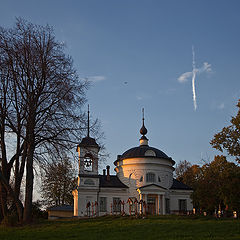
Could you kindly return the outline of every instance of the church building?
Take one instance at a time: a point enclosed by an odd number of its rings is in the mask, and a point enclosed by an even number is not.
[[[165,215],[166,214],[187,214],[192,212],[193,208],[192,202],[190,196],[193,190],[186,185],[174,179],[173,174],[175,161],[159,149],[149,146],[148,140],[146,136],[147,130],[144,124],[144,114],[140,131],[141,136],[139,146],[131,148],[119,155],[114,163],[116,175],[110,175],[110,165],[105,168],[102,174],[99,174],[98,167],[98,155],[100,148],[95,139],[89,136],[89,110],[88,112],[88,134],[77,147],[77,151],[79,156],[79,171],[77,188],[73,190],[74,202],[74,216],[82,217],[87,216],[99,216],[109,214],[126,214],[130,215],[141,214]]]

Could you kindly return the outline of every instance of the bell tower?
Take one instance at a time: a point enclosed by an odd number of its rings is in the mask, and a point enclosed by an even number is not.
[[[90,123],[89,104],[88,106],[88,116],[87,131],[87,135],[86,137],[82,139],[81,143],[77,145],[77,150],[79,157],[79,174],[98,175],[98,153],[100,149],[99,145],[97,144],[95,139],[90,137]]]

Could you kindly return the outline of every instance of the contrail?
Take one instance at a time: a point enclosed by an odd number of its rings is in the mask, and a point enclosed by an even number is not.
[[[193,97],[194,109],[196,112],[197,106],[196,97],[195,84],[195,80],[197,71],[195,63],[195,57],[194,46],[192,46],[192,59],[193,57],[192,64],[192,69],[193,67],[192,74],[192,87]]]

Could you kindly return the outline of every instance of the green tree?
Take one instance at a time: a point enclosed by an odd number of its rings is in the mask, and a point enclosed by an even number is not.
[[[222,131],[214,135],[214,137],[211,141],[210,144],[211,144],[213,148],[215,148],[220,151],[223,152],[223,150],[226,150],[229,155],[234,156],[236,157],[236,161],[240,164],[240,100],[239,100],[237,105],[238,109],[238,112],[236,116],[231,118],[231,125],[228,126],[223,128]]]
[[[186,161],[180,161],[176,168],[176,173],[177,179],[187,185],[193,189],[193,192],[191,196],[193,203],[193,204],[195,208],[199,208],[200,204],[199,203],[199,198],[198,193],[199,189],[199,184],[200,178],[202,173],[201,168],[199,165],[191,165],[191,163]]]
[[[228,162],[225,156],[215,156],[214,160],[211,162],[202,166],[201,169],[202,173],[199,179],[197,188],[196,189],[196,197],[199,201],[199,207],[210,212],[214,212],[216,210],[220,208],[222,209],[237,210],[239,209],[240,187],[239,189],[240,181],[239,175],[240,173],[240,169],[237,165],[232,162]]]
[[[196,165],[188,166],[181,174],[177,179],[181,181],[189,186],[194,190],[191,198],[192,198],[194,207],[200,210],[209,211],[207,212],[212,213],[219,208],[229,210],[240,210],[240,167],[232,162],[228,162],[225,156],[216,156],[212,162],[204,164],[203,166]]]

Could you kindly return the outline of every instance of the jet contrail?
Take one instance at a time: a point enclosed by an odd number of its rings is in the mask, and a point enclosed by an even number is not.
[[[195,63],[195,57],[194,46],[192,46],[192,58],[193,58],[192,62],[192,66],[193,70],[192,71],[192,87],[193,97],[194,109],[196,112],[197,106],[196,98],[195,83],[196,73],[197,71]]]

